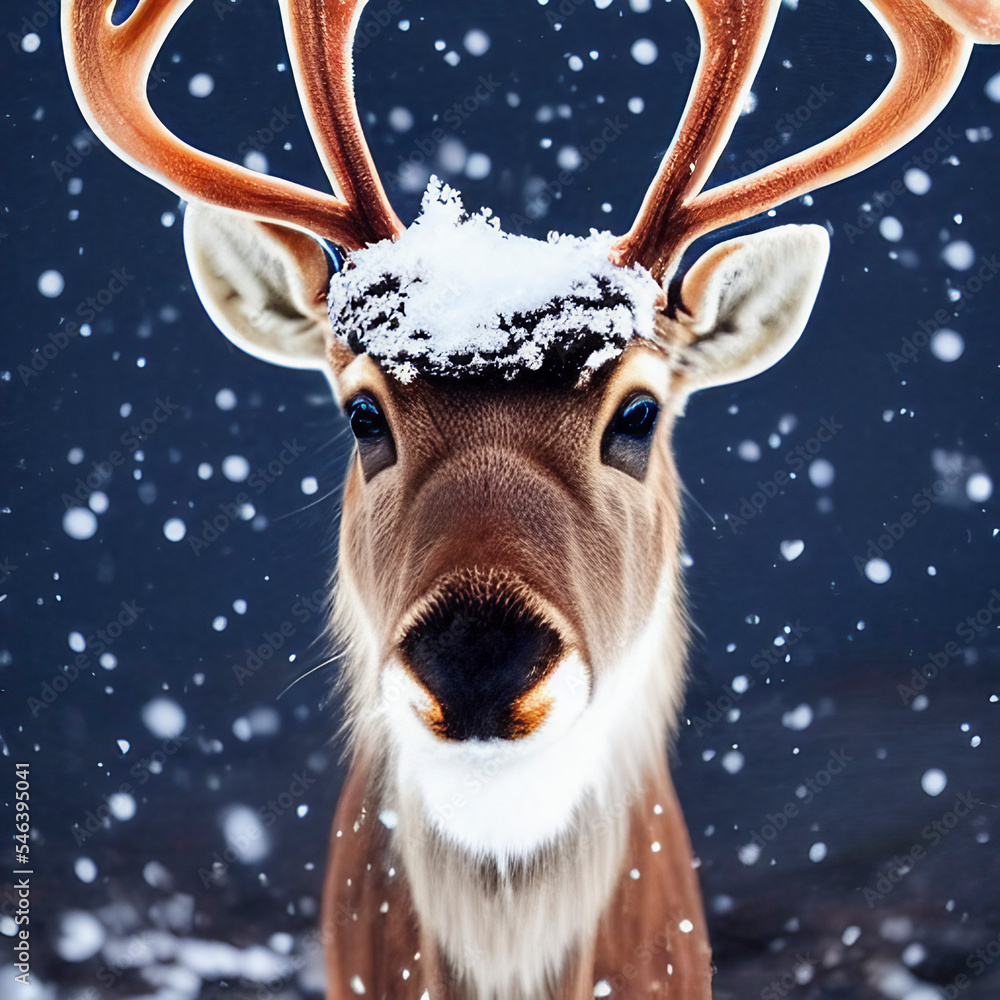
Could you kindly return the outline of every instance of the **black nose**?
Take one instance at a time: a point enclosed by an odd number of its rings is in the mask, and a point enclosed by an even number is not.
[[[439,736],[453,740],[516,739],[528,735],[541,720],[538,705],[525,705],[527,695],[556,668],[562,644],[555,630],[523,606],[519,599],[506,595],[482,596],[457,593],[438,601],[407,633],[400,647],[409,667],[438,705],[428,722]]]

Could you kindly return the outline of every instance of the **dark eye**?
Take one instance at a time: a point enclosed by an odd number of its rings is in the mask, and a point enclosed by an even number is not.
[[[622,403],[609,424],[602,439],[601,456],[603,463],[640,481],[644,480],[648,466],[659,409],[657,401],[647,393],[635,393]]]
[[[385,416],[376,402],[368,396],[358,396],[348,404],[348,411],[352,431],[358,440],[365,440],[387,435],[389,431]]]
[[[644,438],[651,434],[655,426],[659,408],[655,400],[648,395],[642,394],[627,400],[619,409],[614,418],[612,425],[612,433],[638,439]]]
[[[375,399],[366,394],[360,394],[349,401],[345,407],[358,448],[358,455],[365,480],[369,480],[379,472],[395,463],[396,453],[393,438],[384,412]]]

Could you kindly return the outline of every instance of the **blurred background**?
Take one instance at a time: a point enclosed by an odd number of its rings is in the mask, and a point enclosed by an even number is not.
[[[25,999],[321,997],[324,977],[314,932],[329,828],[344,771],[321,606],[335,562],[340,487],[352,440],[321,376],[272,368],[235,350],[212,326],[191,288],[181,243],[183,204],[105,151],[88,131],[65,79],[55,0],[4,3],[0,132],[0,293],[5,324],[0,344],[0,774],[0,993]],[[675,436],[686,487],[686,581],[697,631],[686,716],[673,750],[674,772],[699,862],[722,998],[992,998],[1000,995],[1000,857],[996,849],[1000,764],[1000,512],[997,505],[1000,263],[1000,51],[978,46],[956,98],[922,136],[872,169],[735,229],[734,233],[786,221],[825,224],[833,249],[818,303],[800,345],[764,376],[693,398]],[[360,24],[357,95],[371,151],[400,217],[412,221],[431,171],[459,187],[470,210],[489,205],[512,232],[627,230],[680,116],[699,51],[692,13],[678,0],[511,0],[505,3],[372,0]],[[150,81],[151,104],[169,127],[198,148],[321,188],[324,183],[296,97],[274,0],[197,0],[167,40]],[[823,139],[864,112],[893,73],[892,46],[863,6],[850,0],[785,2],[751,97],[711,183],[722,182]],[[18,762],[31,765],[32,986],[13,985],[14,790]]]

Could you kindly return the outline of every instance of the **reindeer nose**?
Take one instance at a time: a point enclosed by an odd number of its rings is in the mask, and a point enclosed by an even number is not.
[[[529,735],[547,718],[549,703],[543,684],[558,664],[563,646],[556,631],[514,598],[503,596],[477,598],[454,594],[437,603],[409,629],[399,647],[412,674],[428,695],[430,707],[422,714],[425,722],[438,736],[451,740],[518,739]]]

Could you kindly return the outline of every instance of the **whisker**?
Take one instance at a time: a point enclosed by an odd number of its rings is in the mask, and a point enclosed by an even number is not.
[[[273,520],[279,521],[303,512],[335,495],[339,492],[340,487],[335,487],[322,496],[302,506],[278,516]]]
[[[311,668],[291,682],[277,697],[276,700],[280,700],[290,689],[313,673],[329,665],[342,658],[345,653],[342,652],[330,657],[326,660]]]
[[[698,508],[706,517],[714,527],[718,526],[716,521],[708,511],[698,499],[687,485],[682,483],[683,492]]]

